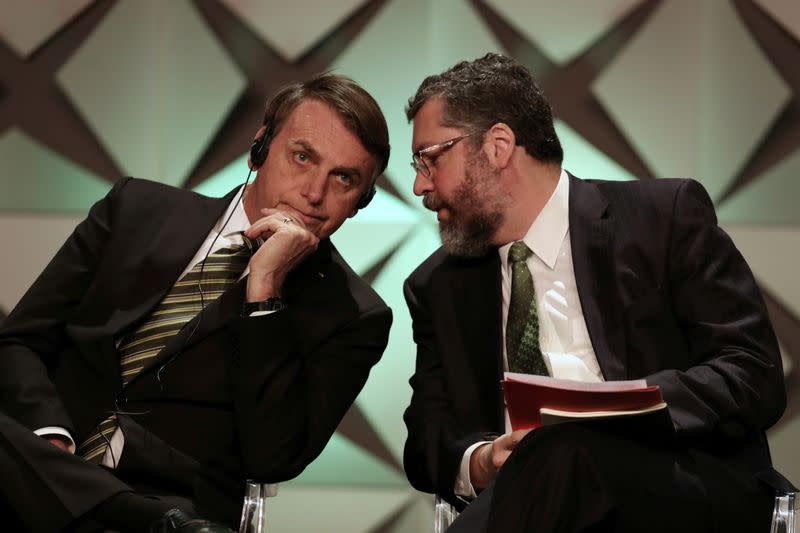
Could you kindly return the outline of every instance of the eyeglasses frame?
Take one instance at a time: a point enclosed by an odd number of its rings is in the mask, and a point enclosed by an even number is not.
[[[425,177],[429,178],[431,174],[430,169],[422,156],[427,153],[441,149],[442,153],[443,153],[462,140],[468,137],[481,133],[480,131],[475,131],[456,137],[440,143],[435,144],[419,150],[412,154],[412,161],[410,164],[412,168],[418,173],[422,173]]]

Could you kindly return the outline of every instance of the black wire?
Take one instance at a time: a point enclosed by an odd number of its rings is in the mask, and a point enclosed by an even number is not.
[[[117,468],[117,462],[113,448],[109,439],[102,431],[100,427],[105,420],[98,423],[90,434],[95,430],[97,431],[108,447],[108,452],[110,453],[112,462],[112,468]],[[151,412],[151,409],[136,412],[132,411],[123,411],[115,408],[114,410],[108,412],[107,414],[116,416],[120,414],[132,416],[137,416],[147,414]],[[120,429],[118,417],[117,420],[117,428],[114,433]]]
[[[212,241],[202,261],[197,285],[201,300],[201,309],[199,313],[198,319],[184,344],[187,344],[194,334],[198,327],[202,318],[202,314],[205,307],[202,280],[206,261],[211,252],[215,243],[229,222],[236,208],[230,210],[230,212],[222,227]],[[103,420],[95,426],[98,432],[108,447],[108,452],[111,456],[112,468],[117,468],[117,461],[109,438],[100,429]],[[168,364],[172,362],[182,351],[182,347],[167,361],[160,367],[157,373],[157,380],[162,393],[163,391],[163,384],[161,380],[162,373]],[[137,416],[147,414],[151,412],[150,410],[135,412],[116,409],[108,413],[115,416],[121,414],[132,416]],[[239,193],[239,197],[236,201],[234,205],[242,200],[244,192],[252,174],[252,168],[248,172],[246,180]],[[119,422],[117,422],[117,428],[114,432],[119,431]]]
[[[107,436],[100,430],[100,423],[97,427],[101,436],[108,446],[107,450],[109,454],[110,452],[112,463],[112,468],[117,468],[117,463],[113,448],[112,449],[111,443]],[[114,432],[119,431],[119,424],[117,418],[117,428]],[[117,413],[112,413],[115,415]]]
[[[230,212],[222,227],[212,241],[201,263],[201,268],[197,282],[197,286],[201,301],[201,309],[198,314],[198,318],[183,345],[187,345],[200,325],[205,307],[204,298],[204,293],[202,285],[203,275],[206,261],[212,250],[214,245],[232,217],[235,211],[234,207]],[[163,393],[162,373],[168,364],[174,361],[175,358],[182,353],[183,346],[161,366],[157,372],[157,380],[160,389]],[[244,192],[252,174],[253,171],[251,167],[248,172],[246,180],[239,193],[239,197],[236,201],[234,205],[242,200]]]

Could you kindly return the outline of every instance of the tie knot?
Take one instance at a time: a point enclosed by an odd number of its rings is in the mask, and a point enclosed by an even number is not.
[[[241,233],[241,238],[242,236],[244,247],[248,250],[248,255],[252,256],[257,250],[259,246],[257,239],[252,239]]]
[[[523,241],[518,241],[513,243],[509,251],[509,260],[511,263],[524,262],[527,258],[532,252]]]

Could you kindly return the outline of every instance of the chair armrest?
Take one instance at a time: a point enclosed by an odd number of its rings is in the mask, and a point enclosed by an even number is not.
[[[458,515],[458,511],[450,504],[438,496],[440,495],[435,495],[434,502],[434,533],[444,533],[449,527]]]
[[[252,480],[247,480],[245,488],[245,493],[240,524],[239,533],[264,533],[266,530],[266,498],[277,496],[278,490],[278,484],[259,483]]]
[[[797,493],[787,493],[776,495],[772,521],[770,533],[796,533],[796,520]]]

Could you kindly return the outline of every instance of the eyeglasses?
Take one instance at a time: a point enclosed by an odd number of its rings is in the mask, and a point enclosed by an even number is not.
[[[479,133],[481,133],[477,131],[462,135],[449,140],[421,149],[412,154],[412,161],[410,164],[416,173],[422,173],[425,177],[430,177],[430,169],[424,159],[423,156],[439,149],[440,155],[460,141],[466,138]]]

